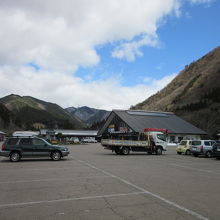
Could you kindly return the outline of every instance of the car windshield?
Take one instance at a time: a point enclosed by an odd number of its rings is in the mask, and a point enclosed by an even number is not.
[[[192,141],[192,145],[201,145],[201,141]]]
[[[42,140],[46,143],[44,144],[50,145],[52,144],[48,142],[48,141],[44,139]]]
[[[182,141],[181,140],[180,145],[186,145],[187,143],[187,141]]]
[[[216,142],[215,141],[211,141],[211,145],[214,145]]]
[[[161,140],[166,141],[166,136],[163,134],[157,134],[157,138]]]

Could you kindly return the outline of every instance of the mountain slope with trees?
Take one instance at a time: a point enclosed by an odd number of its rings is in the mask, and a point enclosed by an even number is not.
[[[1,129],[7,130],[11,128],[12,127],[16,127],[16,121],[14,116],[11,111],[9,111],[1,102],[0,105],[0,129],[3,130]]]
[[[218,47],[212,51],[198,60],[185,67],[185,69],[180,72],[176,78],[163,89],[154,95],[150,97],[141,103],[131,107],[131,109],[149,110],[158,111],[171,111],[186,120],[198,127],[208,132],[210,136],[213,136],[220,132],[220,60],[220,47]]]
[[[63,128],[68,129],[81,128],[85,125],[78,119],[71,115],[66,111],[62,108],[56,104],[39,100],[35,98],[28,96],[20,96],[12,94],[12,95],[7,96],[0,99],[1,109],[5,109],[5,112],[9,112],[3,114],[3,117],[7,117],[7,113],[9,116],[9,121],[14,121],[17,127],[24,129],[28,129],[51,128]]]
[[[0,98],[0,129],[5,131],[18,130],[22,129],[25,130],[38,130],[42,128],[49,128],[54,129],[58,128],[63,129],[93,129],[97,130],[107,117],[110,113],[109,111],[96,109],[85,106],[77,108],[71,107],[64,109],[58,105],[54,103],[47,102],[28,96],[22,96],[11,94],[11,95]]]

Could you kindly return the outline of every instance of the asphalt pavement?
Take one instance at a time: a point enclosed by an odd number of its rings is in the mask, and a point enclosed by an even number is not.
[[[25,159],[17,163],[12,163],[6,158],[0,157],[0,220],[19,220],[76,219],[115,219],[170,219],[220,219],[220,213],[218,209],[220,202],[220,161],[213,158],[206,158],[202,157],[196,158],[192,156],[177,155],[174,147],[170,147],[164,155],[149,155],[145,153],[132,153],[128,156],[116,155],[110,151],[106,150],[98,143],[97,144],[77,145],[68,146],[71,153],[68,157],[56,162],[49,159]]]

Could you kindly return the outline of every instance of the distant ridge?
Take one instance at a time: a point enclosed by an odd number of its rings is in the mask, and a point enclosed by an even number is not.
[[[41,100],[35,98],[30,96],[20,96],[15,94],[11,94],[0,99],[0,129],[7,130],[18,130],[22,129],[31,130],[37,130],[42,128],[63,129],[86,129],[90,128],[98,129],[101,124],[106,118],[109,115],[110,111],[96,109],[85,106],[77,108],[71,107],[64,109],[57,104],[48,102]]]
[[[29,129],[52,128],[81,128],[85,125],[77,118],[71,115],[66,111],[58,105],[53,103],[47,102],[28,96],[21,96],[12,94],[7,96],[0,99],[0,104],[4,106],[10,113],[10,121],[12,121],[15,126],[24,129]],[[8,126],[2,124],[1,127]]]
[[[95,123],[98,122],[102,121],[106,119],[110,113],[110,111],[99,109],[92,108],[85,106],[77,108],[73,107],[66,108],[66,112],[67,111],[72,115],[75,117],[79,118],[80,120],[88,126],[90,126]]]

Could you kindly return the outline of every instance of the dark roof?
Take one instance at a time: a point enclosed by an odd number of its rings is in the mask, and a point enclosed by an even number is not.
[[[131,128],[136,132],[140,132],[139,133],[143,132],[145,128],[163,128],[168,129],[168,133],[173,134],[189,134],[204,135],[208,134],[204,131],[196,127],[170,112],[161,112],[143,111],[121,110],[113,110],[107,120],[103,127],[99,130],[98,135],[101,135],[105,130],[111,122],[112,118],[116,115],[120,118]]]

